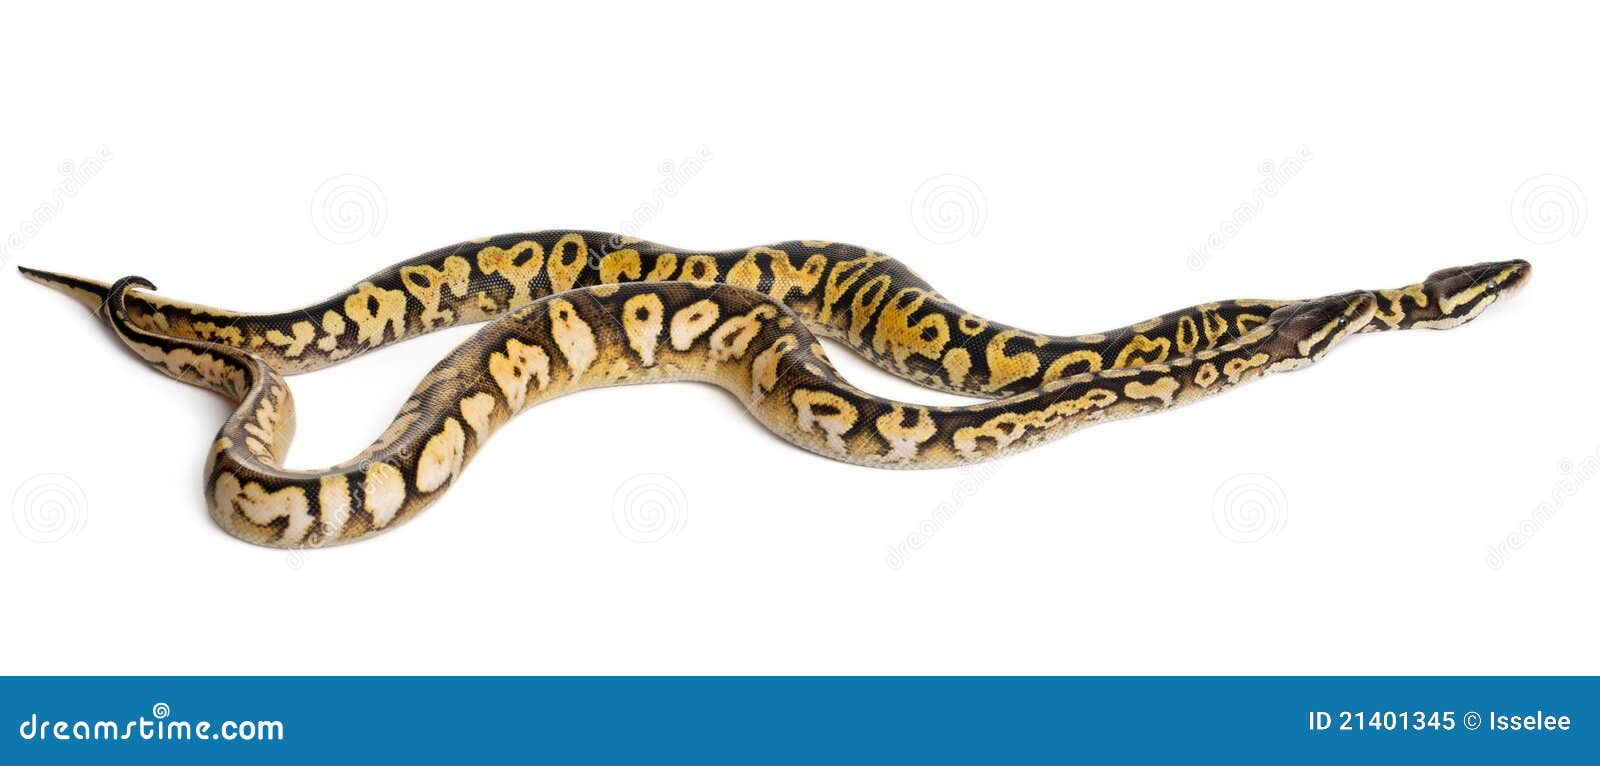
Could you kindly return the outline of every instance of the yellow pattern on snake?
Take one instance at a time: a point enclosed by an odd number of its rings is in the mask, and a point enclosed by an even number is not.
[[[596,232],[559,231],[509,235],[462,243],[403,262],[315,305],[276,314],[243,314],[163,298],[142,278],[128,277],[113,284],[25,268],[26,277],[69,294],[96,312],[131,350],[168,376],[221,393],[239,404],[216,437],[205,472],[211,516],[230,534],[253,543],[282,547],[320,546],[363,539],[413,518],[447,491],[491,434],[518,413],[542,401],[589,387],[674,380],[707,381],[729,390],[771,431],[801,448],[851,463],[890,468],[941,467],[984,460],[1039,444],[1091,424],[1169,409],[1274,372],[1306,367],[1354,332],[1459,326],[1526,283],[1532,268],[1522,260],[1444,269],[1409,287],[1298,300],[1230,300],[1202,304],[1117,329],[1080,336],[1051,336],[1020,330],[961,310],[893,258],[849,245],[804,241],[721,252],[693,252]],[[387,430],[356,457],[322,470],[282,468],[294,427],[293,405],[283,375],[314,370],[437,328],[493,319],[425,376]],[[894,401],[860,391],[838,375],[816,337],[834,338],[890,373],[933,388],[992,400],[967,406],[935,407]]]

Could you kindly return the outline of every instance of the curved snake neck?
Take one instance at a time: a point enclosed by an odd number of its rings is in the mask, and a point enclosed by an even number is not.
[[[1460,325],[1524,283],[1531,269],[1521,260],[1447,269],[1405,288],[1293,301],[1239,300],[1202,304],[1114,330],[1069,338],[1025,332],[961,311],[896,260],[844,244],[800,242],[715,253],[696,253],[589,232],[546,232],[489,238],[438,250],[387,269],[316,305],[277,314],[249,314],[208,308],[133,291],[151,284],[135,276],[107,284],[24,268],[28,277],[68,293],[96,310],[131,350],[171,377],[218,392],[239,403],[218,434],[206,468],[207,501],[218,525],[239,538],[264,545],[299,547],[353,541],[399,525],[439,498],[496,429],[537,402],[587,388],[671,380],[707,381],[731,391],[768,430],[805,449],[850,463],[893,468],[938,467],[984,460],[1042,443],[1095,423],[1168,409],[1269,374],[1309,365],[1354,332]],[[281,468],[293,431],[293,405],[282,375],[314,370],[440,327],[493,319],[436,366],[421,382],[386,431],[352,460],[317,471]],[[965,407],[931,407],[893,401],[858,390],[836,373],[817,337],[835,338],[892,374],[935,388],[994,399]]]

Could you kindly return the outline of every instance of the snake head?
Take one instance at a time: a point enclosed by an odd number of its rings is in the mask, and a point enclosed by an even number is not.
[[[1523,260],[1510,260],[1443,269],[1430,275],[1421,286],[1432,304],[1430,315],[1421,321],[1415,322],[1410,326],[1440,329],[1457,326],[1475,318],[1492,303],[1519,290],[1531,278],[1531,264]]]
[[[1294,358],[1315,361],[1349,336],[1361,331],[1373,318],[1378,306],[1377,298],[1371,292],[1355,291],[1305,301],[1280,308],[1269,317],[1268,323],[1276,328],[1277,356],[1284,359]]]
[[[1367,332],[1403,329],[1447,329],[1471,321],[1490,305],[1522,288],[1531,277],[1532,265],[1520,259],[1447,268],[1434,272],[1425,281],[1402,288],[1377,291],[1380,303],[1377,319],[1366,328]]]

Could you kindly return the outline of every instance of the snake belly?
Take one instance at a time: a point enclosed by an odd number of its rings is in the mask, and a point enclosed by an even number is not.
[[[241,540],[279,547],[318,546],[357,540],[396,526],[439,498],[496,428],[537,402],[588,387],[695,379],[729,389],[771,431],[806,450],[849,462],[887,468],[927,468],[979,461],[1033,446],[1094,423],[1168,409],[1274,372],[1305,367],[1354,332],[1460,325],[1526,282],[1530,269],[1520,261],[1445,269],[1408,288],[1342,294],[1304,301],[1234,301],[1205,304],[1107,333],[1063,338],[1026,333],[962,313],[930,289],[894,281],[917,279],[902,267],[861,274],[884,287],[850,280],[859,259],[836,260],[795,286],[769,247],[703,260],[680,281],[662,282],[668,252],[635,262],[624,245],[589,262],[587,271],[540,286],[536,274],[524,296],[493,280],[439,283],[438,300],[416,301],[379,292],[387,274],[415,286],[416,268],[456,269],[442,250],[382,273],[318,307],[342,306],[355,331],[308,335],[283,322],[316,314],[250,315],[203,308],[133,291],[150,283],[130,277],[112,285],[30,269],[24,273],[93,306],[129,348],[169,376],[222,393],[240,404],[218,434],[205,471],[208,505],[217,524]],[[439,327],[496,318],[427,374],[382,436],[351,460],[322,470],[291,470],[281,467],[293,432],[293,405],[281,374],[325,367],[359,353]],[[836,373],[813,333],[838,338],[891,372],[937,388],[994,397],[993,401],[958,407],[929,407],[889,400],[856,389]],[[891,327],[970,327],[993,354],[956,377],[946,368],[906,363],[936,356],[902,352],[908,338],[940,339],[940,333],[889,334],[879,346],[884,318]],[[1044,354],[1019,375],[1004,363],[1024,354]],[[1086,350],[1100,362],[1075,369],[1060,360]],[[766,272],[739,276],[738,265],[750,259]],[[1201,328],[1209,316],[1229,324],[1212,334]],[[1006,347],[1020,336],[1036,350],[1018,352]],[[946,345],[936,358],[946,359],[958,348]],[[489,258],[498,274],[508,261]],[[213,323],[232,320],[234,333]],[[575,286],[591,270],[592,284]]]

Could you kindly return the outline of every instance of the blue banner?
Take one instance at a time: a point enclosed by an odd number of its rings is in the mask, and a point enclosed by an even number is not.
[[[1290,677],[886,678],[632,678],[14,677],[3,680],[1,764],[139,761],[226,763],[469,759],[583,763],[685,761],[708,763],[1159,761],[1223,760],[1233,763],[1432,761],[1595,762],[1600,753],[1595,732],[1600,682],[1593,678]]]

